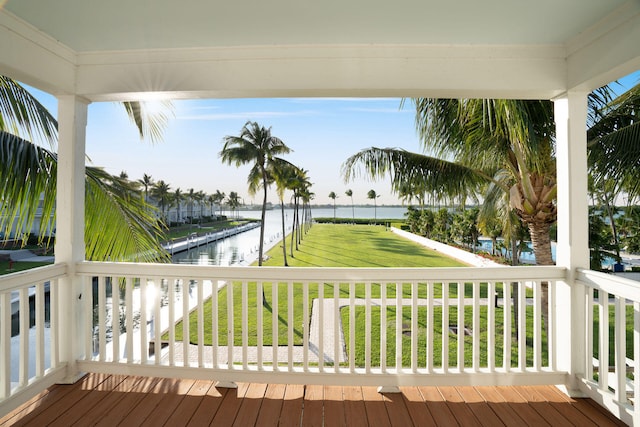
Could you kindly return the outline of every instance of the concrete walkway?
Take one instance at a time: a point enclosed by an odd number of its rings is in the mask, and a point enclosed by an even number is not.
[[[309,341],[309,363],[319,363],[320,335],[320,325],[323,325],[322,344],[325,364],[333,364],[336,356],[336,346],[335,331],[338,330],[338,350],[337,355],[339,363],[347,363],[346,346],[343,329],[339,315],[338,314],[339,327],[335,327],[334,316],[336,308],[334,298],[325,298],[323,302],[323,317],[321,322],[320,317],[319,299],[314,299],[312,303],[311,323]],[[191,366],[198,366],[198,346],[190,343],[188,359]],[[228,364],[228,346],[218,346],[217,359],[217,364]],[[303,362],[303,346],[292,346],[291,360],[297,364]],[[212,346],[204,346],[202,364],[213,365],[214,356]],[[258,362],[258,347],[250,345],[247,349],[247,363],[254,364]],[[286,363],[289,359],[289,346],[278,346],[277,358],[280,363]],[[267,364],[273,362],[273,346],[263,346],[262,361]],[[243,363],[243,346],[233,346],[233,363]],[[183,360],[184,347],[182,342],[176,342],[174,348],[175,360]],[[349,298],[340,298],[338,302],[338,309],[350,305]],[[166,347],[162,353],[162,363],[169,363],[169,351]],[[388,298],[386,303],[387,307],[394,307],[396,303],[396,298]],[[361,298],[355,298],[355,306],[364,306],[366,301]],[[371,306],[380,306],[383,300],[371,298]],[[458,298],[451,298],[448,305],[456,308],[458,304]],[[412,299],[405,298],[401,300],[404,307],[412,305]],[[417,299],[418,306],[427,306],[428,299]],[[464,298],[464,306],[473,304],[473,298]],[[479,303],[485,306],[490,302],[487,298],[480,298]],[[434,306],[442,306],[442,299],[434,299]],[[500,297],[497,304],[503,306],[503,301]],[[527,305],[533,304],[531,300],[527,298]]]

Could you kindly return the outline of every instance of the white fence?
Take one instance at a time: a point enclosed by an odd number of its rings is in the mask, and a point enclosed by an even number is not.
[[[78,273],[87,278],[85,293],[94,295],[85,299],[85,357],[80,367],[89,371],[122,372],[122,365],[137,370],[153,367],[156,375],[202,377],[228,382],[239,381],[290,382],[330,384],[364,384],[390,387],[413,384],[551,384],[564,382],[564,373],[556,370],[553,333],[546,334],[545,319],[553,332],[554,311],[542,307],[552,307],[556,280],[563,279],[563,270],[555,267],[406,269],[260,268],[214,267],[132,264],[84,263],[78,266]]]
[[[558,334],[577,320],[584,321],[584,340],[577,338],[583,363],[573,368],[582,390],[630,424],[639,417],[634,397],[640,394],[640,383],[635,376],[640,364],[640,287],[636,282],[590,271],[579,271],[576,283],[568,287],[565,269],[554,267],[393,269],[282,268],[224,267],[83,262],[75,266],[76,277],[69,277],[63,264],[0,277],[0,410],[4,412],[65,377],[67,364],[76,364],[80,371],[213,379],[230,386],[236,381],[279,383],[379,385],[391,390],[398,385],[440,385],[565,384],[568,376]],[[571,315],[567,324],[559,324],[565,302],[555,300],[570,288],[579,307],[569,304]]]
[[[578,283],[585,285],[584,299],[586,331],[585,344],[586,351],[583,370],[581,376],[583,387],[587,395],[600,403],[628,424],[637,425],[640,421],[640,405],[636,405],[636,399],[640,394],[640,379],[637,375],[640,370],[640,284],[636,281],[588,270],[580,270],[578,276]]]
[[[64,374],[64,365],[59,362],[59,297],[57,281],[67,273],[65,265],[54,265],[12,274],[0,279],[0,406],[14,407],[29,399],[35,390],[41,390],[61,380]]]

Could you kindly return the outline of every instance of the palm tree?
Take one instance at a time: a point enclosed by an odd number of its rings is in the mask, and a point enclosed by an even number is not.
[[[345,191],[345,195],[346,195],[351,198],[352,208],[352,218],[354,225],[355,223],[355,212],[353,198],[353,191],[350,189],[349,189]]]
[[[170,190],[170,185],[163,180],[159,180],[161,181],[156,182],[151,189],[151,194],[158,202],[160,206],[162,215],[166,224],[166,208],[170,203],[171,199]]]
[[[227,199],[227,203],[230,209],[234,214],[234,215],[237,219],[237,210],[240,205],[240,198],[237,192],[230,192]]]
[[[180,223],[182,218],[181,217],[181,205],[184,200],[185,200],[185,196],[181,189],[178,187],[173,193],[171,199],[172,204],[175,204],[177,211],[177,217],[176,219],[178,223]]]
[[[220,215],[222,215],[222,203],[224,200],[226,196],[226,194],[225,193],[220,191],[221,190],[216,190],[216,192],[213,196],[214,198],[214,202],[218,204],[220,208]]]
[[[450,197],[465,196],[471,191],[479,191],[490,183],[489,188],[498,188],[508,195],[509,205],[529,229],[536,259],[538,265],[553,265],[549,227],[556,221],[557,212],[555,202],[556,189],[555,161],[553,155],[554,132],[553,107],[551,101],[459,99],[413,99],[416,109],[416,124],[424,149],[436,154],[432,157],[396,149],[376,149],[364,150],[348,159],[344,166],[345,177],[353,176],[355,165],[363,163],[374,177],[390,172],[394,192],[404,185],[419,184],[432,191],[442,191]],[[542,292],[543,313],[546,317],[548,292]]]
[[[216,203],[216,199],[215,195],[207,195],[205,201],[206,199],[206,203],[208,203],[210,208],[210,215],[212,218],[213,220],[214,210],[214,204]]]
[[[153,185],[153,180],[151,176],[144,173],[142,179],[138,180],[138,182],[144,189],[144,194],[145,202],[148,203],[148,200],[149,190]]]
[[[0,179],[3,184],[0,191],[0,198],[3,202],[0,229],[8,235],[21,230],[31,230],[37,215],[52,221],[40,221],[39,233],[41,241],[48,235],[55,219],[57,156],[54,151],[57,140],[57,120],[25,88],[15,81],[0,75],[0,141],[3,148],[0,152]],[[155,260],[162,256],[163,251],[159,243],[162,232],[152,210],[143,201],[130,197],[130,188],[124,188],[119,178],[109,174],[98,168],[87,166],[85,170],[85,234],[86,258],[94,260]],[[142,103],[125,103],[125,108],[143,136],[158,139],[165,121],[146,115]],[[43,144],[33,144],[34,139]]]
[[[380,196],[375,192],[376,191],[372,189],[368,191],[367,195],[368,199],[373,199],[374,203],[374,224],[377,223],[377,198]]]
[[[481,184],[492,183],[510,196],[508,201],[519,217],[529,228],[537,263],[541,265],[553,264],[549,231],[556,218],[555,196],[556,192],[555,163],[553,156],[553,142],[554,132],[552,102],[548,101],[496,100],[459,100],[415,99],[416,121],[423,146],[437,155],[432,157],[396,149],[372,149],[364,150],[348,159],[344,167],[347,176],[352,175],[355,164],[362,163],[371,168],[371,173],[376,176],[391,172],[393,189],[397,191],[403,185],[419,183],[429,190],[442,191],[452,197],[464,195],[471,190],[480,191]]]
[[[333,191],[329,193],[328,197],[333,200],[334,221],[334,224],[336,221],[336,203],[335,201],[338,196],[337,196],[335,192],[333,192]]]
[[[281,207],[282,244],[284,264],[284,266],[288,266],[286,248],[285,214],[284,213],[284,194],[287,189],[293,189],[296,184],[296,171],[297,167],[286,161],[271,162],[269,173],[274,178]]]
[[[608,181],[616,183],[616,190],[623,189],[631,199],[640,195],[640,132],[640,83],[613,100],[606,86],[589,98],[593,101],[590,110],[587,138],[590,171],[594,181],[594,187],[602,189]],[[615,193],[608,198],[614,200]]]
[[[262,266],[264,242],[264,226],[268,191],[268,187],[271,180],[268,173],[268,167],[270,163],[278,159],[277,155],[288,154],[291,150],[281,140],[271,134],[271,128],[262,127],[256,122],[247,121],[237,136],[228,135],[223,138],[224,147],[219,154],[223,161],[228,164],[233,164],[237,167],[246,164],[253,164],[248,176],[249,192],[253,196],[261,186],[264,192],[262,205],[259,250],[259,266]]]
[[[196,194],[195,190],[191,187],[186,194],[185,198],[187,202],[188,215],[190,219],[190,224],[194,223],[193,222],[194,212],[194,205]]]

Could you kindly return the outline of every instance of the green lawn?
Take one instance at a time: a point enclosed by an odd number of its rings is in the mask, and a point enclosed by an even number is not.
[[[325,266],[346,267],[460,267],[464,264],[399,237],[381,226],[315,224],[305,237],[298,251],[294,252],[295,258],[288,258],[290,266],[321,267]],[[263,341],[265,345],[273,344],[272,325],[273,289],[277,287],[278,313],[278,345],[285,345],[288,341],[288,307],[289,289],[286,283],[275,284],[263,283],[265,299],[265,304],[258,307],[258,299],[263,290],[254,282],[247,285],[248,345],[257,345],[257,333],[256,320],[259,309],[263,313]],[[293,325],[294,345],[301,345],[303,330],[303,284],[293,284],[291,291],[293,302]],[[227,319],[227,287],[218,292],[218,345],[227,345],[229,323]],[[238,283],[233,285],[234,326],[234,345],[242,345],[242,286]],[[387,307],[387,342],[388,366],[395,365],[395,307]],[[355,311],[356,321],[356,360],[358,365],[363,366],[364,333],[364,307],[356,307]],[[434,321],[434,362],[437,366],[441,360],[442,309],[435,306],[433,315]],[[418,333],[419,363],[426,363],[426,307],[421,307],[417,310],[420,321]],[[375,307],[372,311],[372,340],[378,343],[373,345],[373,363],[379,362],[380,309]],[[502,308],[497,308],[496,313],[496,363],[502,363]],[[349,285],[324,283],[324,298],[333,297],[336,285],[341,298],[349,298]],[[282,266],[282,248],[277,246],[268,252],[270,259],[263,265]],[[194,311],[190,316],[190,342],[197,343],[197,315]],[[486,346],[487,313],[485,306],[481,311],[481,342]],[[346,343],[349,339],[349,307],[345,307],[341,311]],[[450,333],[450,364],[455,367],[457,337]],[[406,335],[403,339],[403,364],[409,363],[410,349],[410,337]],[[319,285],[311,283],[309,287],[308,305],[309,310],[313,299],[318,297]],[[465,364],[471,364],[471,336],[465,338]],[[212,345],[211,320],[205,322],[205,345]],[[204,307],[204,319],[212,319],[212,301],[207,300]],[[365,298],[365,284],[356,284],[355,289],[356,298]],[[380,298],[381,284],[371,284],[371,298]],[[411,298],[411,284],[405,284],[402,288],[403,297]],[[387,285],[387,298],[395,298],[396,285]],[[451,298],[457,297],[458,287],[454,284],[449,284],[449,294]],[[471,307],[466,307],[465,314],[467,328],[471,325]],[[442,284],[434,284],[434,298],[441,297]],[[176,325],[176,340],[182,340],[182,322]],[[449,307],[450,322],[455,322],[457,307]],[[419,298],[427,298],[426,286],[420,285],[418,293]],[[472,285],[464,285],[465,297],[472,297]],[[528,330],[531,331],[532,313],[528,309],[527,316]],[[481,283],[481,297],[487,297],[487,286]],[[408,318],[410,307],[403,307],[403,316]],[[481,364],[486,364],[486,352],[483,348]],[[515,342],[511,352],[516,360],[517,350]],[[498,283],[495,290],[501,295],[502,287]]]
[[[0,261],[0,275],[10,274],[11,273],[30,269],[38,267],[53,264],[50,262],[37,262],[19,261],[13,262],[12,269],[9,269],[9,261]]]
[[[314,224],[303,240],[298,251],[294,251],[294,258],[287,257],[289,266],[310,267],[457,267],[466,265],[454,259],[398,236],[382,226],[352,225]],[[279,244],[266,254],[271,258],[262,265],[279,266],[284,265],[281,245]],[[288,256],[290,252],[290,237],[286,242]]]

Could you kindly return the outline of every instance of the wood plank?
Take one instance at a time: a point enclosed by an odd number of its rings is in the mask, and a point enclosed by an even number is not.
[[[500,418],[505,425],[519,425],[540,426],[549,425],[535,410],[525,405],[520,404],[516,409],[517,404],[513,404],[505,399],[497,390],[497,387],[487,386],[474,387],[477,391],[492,409]]]
[[[81,417],[77,418],[83,424],[87,425],[104,421],[109,421],[111,412],[118,413],[113,408],[119,404],[121,400],[126,397],[135,395],[141,382],[146,382],[147,378],[135,376],[129,376],[124,380],[111,390],[103,394],[101,399],[97,404],[87,407],[85,403],[86,399],[82,401],[82,409],[84,413]],[[62,423],[57,426],[70,425]],[[77,412],[76,407],[72,411]]]
[[[523,386],[519,386],[517,387],[513,387],[513,390],[522,397],[522,401],[537,411],[547,422],[553,426],[569,426],[574,425],[544,399],[539,394],[534,392],[534,391]]]
[[[410,426],[414,424],[405,404],[405,400],[402,393],[387,393],[381,395],[387,411],[391,424],[395,426]]]
[[[459,425],[453,413],[437,387],[432,387],[427,386],[423,387],[417,387],[423,397],[424,401],[435,421],[437,426],[450,427]]]
[[[242,400],[238,415],[235,420],[233,425],[235,426],[242,427],[255,425],[257,417],[265,395],[267,387],[268,386],[265,384],[250,383]]]
[[[165,421],[173,412],[183,400],[184,396],[195,383],[195,380],[180,380],[175,383],[171,390],[163,394],[162,397],[154,409],[145,420],[138,421],[137,424],[141,426],[152,426],[163,425]]]
[[[346,425],[345,414],[345,409],[343,393],[343,386],[324,386],[324,424],[328,426],[333,426]]]
[[[116,425],[133,410],[146,394],[152,390],[159,381],[159,378],[154,378],[138,377],[140,380],[129,390],[115,388],[107,397],[105,395],[104,402],[108,396],[114,403],[111,407],[107,407],[108,405],[97,404],[90,408],[87,414],[76,419],[83,423],[93,422],[90,420],[101,419],[98,425]],[[70,425],[63,422],[60,426]],[[103,407],[106,409],[99,413]],[[124,381],[119,385],[125,385]]]
[[[297,384],[291,384],[286,386],[285,394],[283,402],[279,425],[284,427],[293,426],[300,426],[302,417],[304,394],[304,386]]]
[[[362,393],[365,404],[365,408],[367,413],[367,419],[370,426],[392,426],[382,395],[378,393],[376,387],[366,386],[368,387],[362,387]]]
[[[188,391],[176,409],[167,419],[165,425],[183,425],[187,424],[203,400],[210,388],[214,386],[214,382],[210,380],[197,380]]]
[[[121,424],[126,426],[129,425],[136,425],[150,416],[151,414],[160,403],[164,397],[166,393],[175,393],[178,389],[179,384],[177,384],[183,380],[167,378],[161,378],[150,391],[146,393],[136,406],[135,410],[126,415]]]
[[[458,423],[463,426],[475,426],[482,425],[480,421],[471,410],[460,395],[455,387],[449,386],[444,387],[438,387],[439,390]]]
[[[304,404],[302,415],[302,426],[306,427],[323,426],[323,411],[324,389],[322,385],[305,385]]]
[[[585,406],[588,405],[595,409],[596,411],[600,412],[606,416],[610,421],[612,426],[613,425],[622,427],[627,425],[617,418],[610,412],[596,402],[592,399],[588,398],[583,399],[575,399],[579,402],[584,404]]]
[[[187,425],[194,426],[198,426],[209,425],[212,421],[220,407],[226,394],[229,389],[225,388],[216,388],[214,383],[212,382],[211,386],[205,395],[204,395],[200,404],[193,414]]]
[[[256,421],[256,427],[274,427],[278,425],[283,404],[286,389],[286,385],[282,384],[269,384],[266,389],[265,396]]]
[[[468,386],[464,387],[455,387],[455,388],[461,397],[482,425],[490,427],[494,426],[505,425],[505,424],[488,405],[480,394],[473,387]]]
[[[76,410],[83,407],[82,400],[91,393],[97,390],[98,393],[107,393],[127,379],[127,376],[121,375],[111,375],[103,377],[104,381],[95,381],[91,380],[86,384],[81,384],[65,385],[60,387],[72,387],[71,391],[53,405],[51,405],[45,409],[39,408],[38,413],[33,417],[21,420],[17,425],[33,425],[45,425],[54,421],[59,417],[74,408]],[[86,408],[81,410],[86,413]]]
[[[232,426],[238,413],[244,394],[247,388],[244,384],[240,383],[236,389],[228,389],[228,390],[223,399],[218,410],[215,415],[210,425],[221,426]]]
[[[437,425],[424,400],[420,392],[417,387],[400,387],[405,404],[410,417],[411,417],[413,425],[421,427],[426,426],[435,426]]]
[[[343,386],[343,393],[345,412],[345,417],[346,425],[357,427],[367,427],[367,415],[361,387],[353,386]]]
[[[75,392],[79,389],[92,389],[94,388],[111,376],[107,374],[91,374],[83,377],[77,382],[73,384],[58,384],[53,386],[48,389],[48,393],[46,393],[36,400],[33,399],[14,411],[9,425],[28,425],[34,421],[41,413],[46,411],[53,406],[65,405],[64,400],[69,394]]]
[[[584,426],[601,426],[606,425],[608,419],[601,414],[591,414],[594,416],[588,416],[579,409],[575,400],[564,394],[559,392],[556,387],[550,386],[543,387],[535,387],[535,390],[545,398],[560,412],[574,423]],[[603,417],[598,419],[600,422],[596,421],[593,417],[599,415]]]

